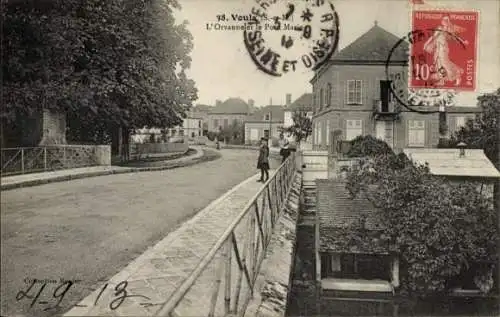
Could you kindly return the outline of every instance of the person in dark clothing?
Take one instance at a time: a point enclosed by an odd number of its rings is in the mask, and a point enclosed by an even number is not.
[[[269,178],[269,172],[268,172],[270,167],[269,164],[269,148],[267,144],[268,143],[266,138],[261,138],[261,145],[259,151],[259,155],[257,164],[257,168],[260,169],[261,173],[261,178],[257,181],[260,182],[266,182]]]
[[[285,161],[290,155],[289,143],[288,140],[286,140],[280,152],[281,152],[282,159],[282,163],[286,162]]]

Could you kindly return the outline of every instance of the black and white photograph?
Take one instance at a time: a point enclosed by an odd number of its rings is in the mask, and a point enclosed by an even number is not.
[[[500,316],[500,0],[1,0],[0,40],[1,64],[0,99],[0,224],[0,317],[141,316],[170,317],[452,317]]]

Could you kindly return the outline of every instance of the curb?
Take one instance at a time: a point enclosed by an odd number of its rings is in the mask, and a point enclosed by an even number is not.
[[[116,174],[120,174],[138,172],[160,171],[190,166],[196,164],[215,160],[220,158],[220,156],[214,156],[213,158],[205,159],[207,158],[205,150],[200,149],[203,153],[201,156],[195,157],[179,162],[175,162],[162,166],[150,167],[128,168],[124,167],[123,169],[91,172],[71,175],[58,176],[46,179],[36,179],[18,183],[8,184],[2,184],[0,190],[3,191],[27,187],[31,187],[46,184],[86,178]]]

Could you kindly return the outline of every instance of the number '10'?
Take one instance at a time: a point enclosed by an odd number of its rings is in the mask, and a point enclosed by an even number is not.
[[[415,64],[414,69],[414,77],[418,79],[427,80],[428,80],[430,73],[430,69],[428,65],[429,64]]]

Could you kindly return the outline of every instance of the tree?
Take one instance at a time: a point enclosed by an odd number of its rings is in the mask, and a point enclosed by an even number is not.
[[[490,161],[496,163],[497,157],[498,146],[500,143],[497,132],[500,127],[497,118],[497,112],[500,107],[500,88],[493,93],[485,94],[478,97],[478,107],[480,107],[482,111],[476,118],[467,122],[465,126],[451,135],[450,139],[439,145],[442,147],[455,147],[460,142],[465,142],[469,148],[483,149]]]
[[[93,139],[107,135],[102,131],[114,127],[123,127],[127,130],[151,126],[170,127],[179,124],[185,111],[196,97],[197,92],[193,81],[187,78],[185,71],[190,65],[191,36],[186,28],[186,22],[176,26],[172,8],[181,9],[176,1],[145,0],[141,1],[109,0],[105,1],[57,0],[37,1],[19,0],[3,2],[4,34],[2,38],[4,106],[1,115],[2,123],[10,125],[42,108],[48,108],[67,112],[71,135],[77,139]]]
[[[296,142],[299,143],[303,140],[307,140],[307,139],[312,133],[312,122],[311,118],[307,116],[307,111],[297,110],[292,115],[293,124],[291,126],[282,128],[282,132],[286,133],[290,136],[294,136]]]
[[[378,238],[388,243],[398,251],[400,256],[402,289],[405,293],[422,296],[439,294],[446,291],[457,277],[473,263],[498,261],[498,243],[497,216],[490,201],[485,199],[475,183],[465,183],[458,185],[432,175],[429,170],[428,166],[415,164],[403,154],[399,155],[383,152],[374,153],[364,159],[348,173],[346,187],[353,196],[363,195],[382,213],[383,229],[379,234]],[[479,273],[485,275],[493,269],[490,264],[487,271]]]
[[[221,129],[220,133],[220,137],[230,143],[239,144],[244,144],[244,125],[240,122],[237,120],[233,120],[233,122],[228,126]]]

